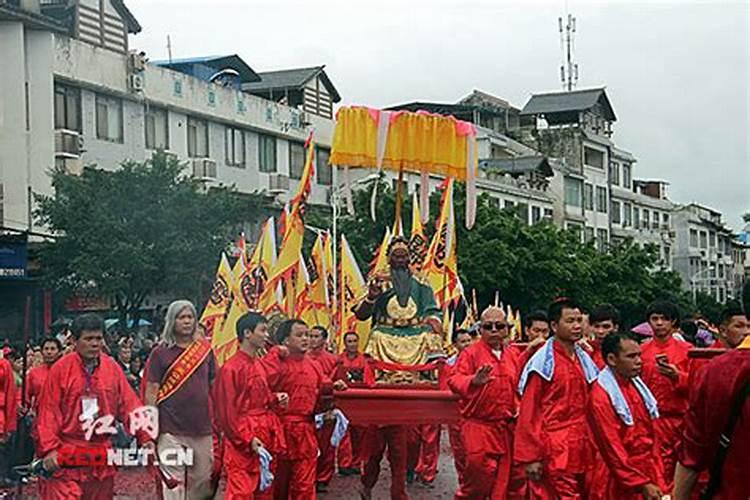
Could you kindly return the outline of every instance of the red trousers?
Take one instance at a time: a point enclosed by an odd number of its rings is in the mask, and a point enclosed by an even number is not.
[[[654,421],[654,427],[655,435],[659,448],[662,459],[663,468],[662,475],[668,491],[672,491],[677,458],[676,453],[679,442],[681,438],[683,419],[681,416],[663,415]]]
[[[464,481],[455,495],[455,499],[505,499],[508,493],[512,461],[512,434],[507,424],[503,422],[496,423],[465,420],[462,424],[461,431],[466,454],[466,465],[464,473]]]
[[[440,425],[421,425],[420,430],[421,444],[418,462],[415,470],[422,480],[429,482],[434,481],[436,477],[438,468],[438,461],[440,449],[440,437],[441,429]]]
[[[377,482],[380,471],[380,463],[386,448],[388,448],[388,458],[391,469],[391,486],[390,491],[392,500],[408,500],[405,486],[406,480],[406,472],[408,429],[403,426],[370,426],[367,431],[365,439],[366,454],[367,458],[361,481],[363,486],[368,489],[372,489]]]
[[[322,428],[316,432],[320,454],[317,460],[316,482],[328,484],[333,476],[335,464],[335,456],[336,450],[331,444],[331,438],[334,427],[333,422],[326,422]]]
[[[240,500],[269,499],[273,498],[273,485],[263,492],[259,492],[260,480],[260,472],[259,461],[254,452],[243,452],[233,447],[227,440],[223,456],[223,464],[226,475],[226,488],[224,496],[225,500]],[[272,473],[276,476],[276,460],[271,460]]]
[[[448,429],[449,431],[449,440],[452,451],[455,468],[457,473],[459,488],[463,484],[466,461],[466,454],[461,436],[460,423],[458,424],[451,424]]]
[[[315,500],[316,496],[315,488],[316,472],[316,465],[317,461],[315,457],[296,460],[280,459],[277,468],[277,473],[274,480],[274,494],[273,498],[276,500]]]
[[[111,500],[113,497],[114,476],[102,479],[91,478],[85,481],[80,481],[77,475],[63,469],[52,478],[42,480],[40,483],[40,496],[42,500]]]
[[[365,459],[363,451],[364,451],[363,441],[366,430],[366,428],[358,426],[350,426],[338,449],[337,460],[339,469],[348,469],[352,468],[361,469]]]

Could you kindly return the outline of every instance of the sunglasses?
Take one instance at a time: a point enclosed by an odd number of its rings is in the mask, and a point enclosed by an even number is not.
[[[507,323],[501,322],[486,322],[481,324],[481,326],[484,330],[491,331],[495,330],[500,331],[507,329],[508,325]]]

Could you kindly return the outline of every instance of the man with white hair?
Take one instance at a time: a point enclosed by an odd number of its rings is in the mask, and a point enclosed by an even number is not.
[[[209,498],[212,494],[211,476],[212,468],[212,428],[209,410],[210,388],[216,373],[216,362],[209,343],[197,334],[196,309],[190,301],[178,300],[171,303],[167,310],[161,342],[152,352],[149,358],[145,399],[147,405],[157,406],[159,411],[159,449],[191,449],[193,453],[193,465],[188,467],[187,473],[179,466],[161,466],[165,475],[179,481],[178,487],[171,489],[163,486],[163,499],[168,500]]]

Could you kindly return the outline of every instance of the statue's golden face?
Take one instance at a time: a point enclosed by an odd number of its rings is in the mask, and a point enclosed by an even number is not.
[[[412,384],[416,382],[416,378],[415,374],[411,372],[401,371],[393,372],[384,375],[384,382],[392,384]]]

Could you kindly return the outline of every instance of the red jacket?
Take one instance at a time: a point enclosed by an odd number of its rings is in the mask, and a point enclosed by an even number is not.
[[[654,339],[642,345],[643,379],[654,395],[658,403],[661,417],[683,417],[688,405],[688,385],[691,361],[688,357],[688,353],[691,348],[689,343],[675,339],[670,335],[664,342]],[[656,355],[666,354],[669,364],[674,364],[678,371],[678,379],[674,381],[668,377],[658,372],[656,361]]]
[[[743,383],[750,378],[750,336],[740,347],[713,359],[705,366],[697,383],[691,390],[688,410],[686,414],[682,440],[678,448],[678,459],[684,466],[697,471],[708,470],[714,462],[721,435],[725,427],[734,396],[740,389]],[[750,425],[746,425],[750,418],[750,399],[747,399],[733,433],[729,450],[722,472],[720,487],[715,498],[719,500],[743,500],[750,497],[750,483],[747,479],[748,450],[750,450]]]
[[[517,414],[517,400],[515,388],[515,383],[518,371],[516,354],[513,349],[505,348],[502,352],[500,359],[497,358],[488,344],[481,340],[466,348],[459,356],[455,366],[451,369],[452,374],[448,380],[449,388],[461,397],[460,410],[463,419],[493,422],[509,421]],[[474,386],[471,382],[477,370],[484,365],[492,365],[491,375],[492,379],[482,386]]]
[[[42,390],[46,382],[50,370],[50,366],[45,363],[31,369],[27,375],[27,381],[26,385],[27,395],[27,401],[30,403],[29,406],[35,413],[37,412]]]
[[[12,366],[8,360],[0,358],[0,434],[4,434],[14,432],[17,424],[16,420],[17,416],[16,401],[17,400],[15,378],[13,371]]]
[[[294,356],[280,357],[278,349],[272,349],[263,359],[263,365],[268,375],[268,384],[272,391],[288,393],[289,399],[288,408],[280,408],[278,412],[284,427],[287,449],[284,458],[291,460],[314,458],[319,453],[314,423],[314,416],[318,411],[322,411],[322,394],[332,394],[331,380],[322,373],[319,364],[307,356]]]
[[[99,355],[99,363],[90,376],[86,372],[83,361],[78,353],[73,352],[64,356],[53,365],[49,372],[39,405],[39,411],[37,422],[39,437],[39,446],[38,453],[43,456],[65,444],[109,446],[111,435],[110,430],[94,425],[95,431],[87,442],[81,419],[83,397],[96,398],[98,409],[97,418],[111,416],[125,425],[126,430],[129,429],[129,418],[132,411],[142,406],[118,364],[106,354]],[[138,437],[143,441],[150,438],[141,432]],[[104,432],[97,434],[97,429]]]
[[[250,459],[248,466],[257,470],[259,463],[258,457],[251,450],[251,441],[257,437],[272,455],[283,451],[285,447],[282,427],[279,418],[272,410],[276,405],[276,400],[267,383],[267,375],[259,360],[252,357],[240,349],[219,370],[216,384],[213,388],[215,417],[226,441],[237,454]]]
[[[668,493],[659,474],[662,469],[659,451],[655,438],[653,422],[639,393],[632,381],[615,376],[633,418],[633,426],[627,426],[615,411],[608,394],[598,383],[593,383],[587,409],[587,419],[598,449],[609,470],[606,498],[629,500],[641,499],[640,488],[648,483],[652,483],[660,487],[663,493]]]
[[[367,357],[360,353],[352,359],[344,352],[338,356],[337,361],[336,368],[334,373],[333,380],[344,380],[347,384],[356,383],[361,383],[367,385],[372,385],[375,381],[375,377],[374,372],[369,362]]]
[[[552,380],[548,382],[535,372],[531,373],[521,400],[514,445],[514,460],[520,463],[544,462],[549,470],[571,473],[580,473],[584,471],[588,428],[585,418],[585,411],[589,388],[583,371],[577,357],[571,358],[559,342],[554,342],[555,371]]]
[[[306,354],[318,364],[323,374],[331,379],[334,375],[338,361],[338,357],[324,349],[317,351],[310,351]]]

